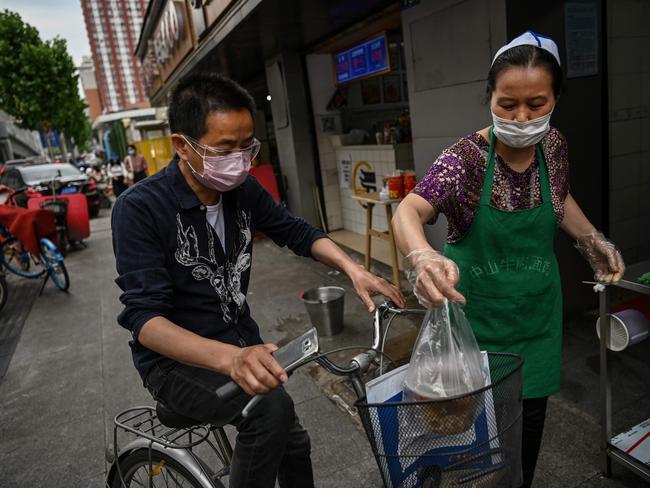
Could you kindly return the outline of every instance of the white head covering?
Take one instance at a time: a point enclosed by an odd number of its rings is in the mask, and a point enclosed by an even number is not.
[[[493,59],[492,64],[493,65],[497,58],[504,52],[512,48],[523,45],[531,45],[549,52],[556,60],[561,67],[561,65],[559,53],[557,45],[551,38],[541,35],[529,30],[514,39],[509,43],[501,47],[497,52]]]

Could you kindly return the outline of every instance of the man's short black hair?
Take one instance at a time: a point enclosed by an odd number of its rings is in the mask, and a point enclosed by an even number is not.
[[[254,116],[255,108],[255,101],[244,88],[234,81],[217,73],[204,73],[199,72],[185,77],[174,87],[170,95],[168,111],[169,125],[172,133],[182,133],[198,140],[207,132],[206,121],[208,115],[213,112],[221,112],[247,110]]]

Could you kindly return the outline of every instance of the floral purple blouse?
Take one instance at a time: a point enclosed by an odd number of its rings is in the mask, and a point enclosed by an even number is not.
[[[469,229],[479,206],[481,192],[487,166],[486,162],[489,144],[479,133],[473,133],[464,137],[442,152],[423,178],[412,191],[426,200],[433,206],[435,214],[429,223],[435,223],[440,213],[444,214],[448,221],[448,242],[452,243],[461,240]],[[519,173],[510,168],[501,157],[495,154],[495,166],[491,205],[502,210],[511,211],[531,208],[541,204],[541,193],[539,177],[539,162],[536,155],[534,161],[523,173]],[[542,146],[549,173],[552,202],[558,223],[562,221],[564,214],[564,202],[569,192],[568,146],[565,138],[557,129],[552,128],[542,141]]]

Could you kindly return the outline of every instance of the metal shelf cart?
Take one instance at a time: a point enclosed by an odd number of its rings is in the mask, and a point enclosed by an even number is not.
[[[646,480],[650,482],[650,468],[616,447],[612,443],[612,424],[611,420],[612,414],[611,391],[611,365],[608,360],[611,351],[607,348],[611,324],[608,316],[611,296],[611,287],[617,287],[644,295],[650,295],[650,287],[639,282],[624,279],[609,286],[599,293],[599,307],[601,328],[600,341],[600,384],[601,406],[601,446],[603,453],[603,470],[606,477],[611,477],[611,465],[612,459],[629,469]],[[625,277],[635,280],[644,273],[650,271],[650,260],[630,266],[626,271]]]

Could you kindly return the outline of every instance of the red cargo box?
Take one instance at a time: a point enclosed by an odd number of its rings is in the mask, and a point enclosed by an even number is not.
[[[89,237],[90,233],[90,229],[88,208],[86,196],[82,194],[75,194],[56,195],[56,199],[64,199],[68,201],[67,213],[68,237],[69,241],[80,241]],[[43,197],[33,197],[28,200],[28,209],[39,209],[42,202],[53,199],[50,195]]]
[[[277,183],[271,164],[264,164],[257,167],[252,167],[250,170],[250,174],[258,180],[262,187],[268,191],[276,202],[281,202],[280,195]]]

